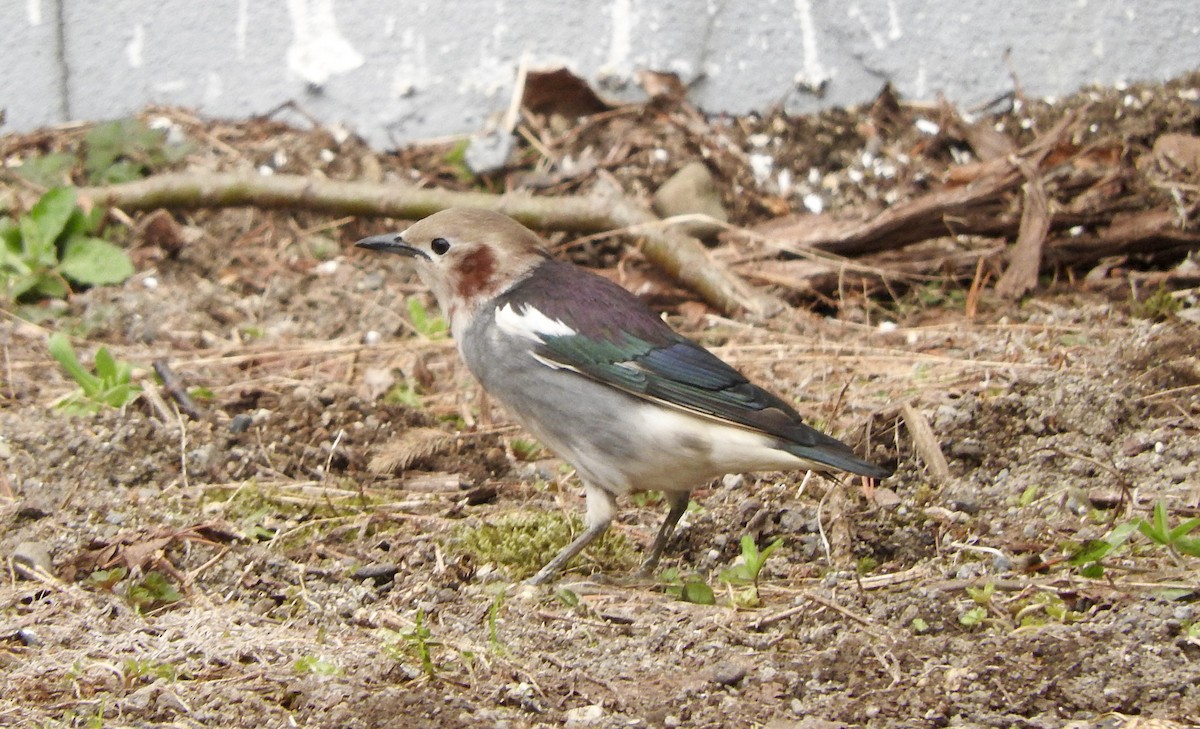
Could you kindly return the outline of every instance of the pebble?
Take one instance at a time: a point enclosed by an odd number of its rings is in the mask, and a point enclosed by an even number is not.
[[[953,510],[967,514],[973,515],[979,512],[981,508],[979,502],[969,499],[965,499],[950,500],[949,505]]]
[[[745,667],[737,665],[723,665],[718,667],[713,671],[712,680],[719,685],[729,686],[733,686],[741,682],[748,672]]]
[[[240,413],[231,420],[229,427],[230,432],[237,434],[245,432],[253,422],[253,418],[249,415],[244,413]]]
[[[595,724],[604,718],[606,712],[601,704],[593,704],[569,710],[565,713],[565,722],[566,726],[583,726]]]
[[[38,647],[42,645],[42,642],[35,632],[27,628],[21,628],[16,631],[16,636],[26,647]]]
[[[351,574],[351,579],[358,581],[371,580],[377,585],[381,585],[386,583],[392,581],[399,568],[397,565],[388,563],[377,563],[374,564],[362,566]]]
[[[18,544],[11,554],[11,559],[14,565],[21,566],[53,574],[53,565],[48,546],[43,542],[26,541]]]
[[[886,488],[876,488],[873,494],[875,504],[881,508],[888,509],[892,509],[897,507],[901,504],[901,500],[894,490]]]

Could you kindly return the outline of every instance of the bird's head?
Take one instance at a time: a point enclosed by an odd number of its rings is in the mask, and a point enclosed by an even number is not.
[[[539,236],[505,215],[473,208],[451,208],[422,219],[401,233],[374,236],[358,241],[356,246],[410,257],[421,280],[432,290],[456,335],[463,332],[480,306],[519,282],[548,257]]]

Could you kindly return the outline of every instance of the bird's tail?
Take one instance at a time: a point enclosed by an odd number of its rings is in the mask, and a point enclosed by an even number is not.
[[[791,443],[780,444],[780,449],[805,460],[858,475],[881,479],[892,475],[893,471],[858,458],[849,447],[839,441],[829,438],[830,442],[812,446],[807,446]]]

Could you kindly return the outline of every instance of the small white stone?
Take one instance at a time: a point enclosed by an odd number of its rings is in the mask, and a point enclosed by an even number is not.
[[[332,150],[326,149],[321,149],[319,153],[319,157],[323,162],[328,163],[332,162],[336,158],[336,154]]]
[[[378,344],[382,339],[380,332],[374,330],[370,330],[365,333],[363,340],[364,344],[371,346]]]
[[[566,726],[585,726],[595,724],[605,717],[605,711],[602,705],[596,704],[584,706],[569,710],[565,714],[565,722]]]
[[[785,197],[791,193],[792,189],[792,170],[784,169],[777,174],[777,182],[779,190],[779,195]]]
[[[320,275],[327,275],[335,273],[338,270],[339,264],[336,258],[322,262],[315,267],[315,271]]]
[[[915,120],[914,125],[918,131],[919,131],[930,136],[936,136],[940,131],[940,126],[936,123],[930,120],[923,118],[919,118]]]
[[[878,326],[880,332],[884,333],[888,333],[896,331],[898,327],[897,323],[890,321],[881,321]]]
[[[670,156],[666,149],[661,148],[657,148],[652,152],[652,157],[655,162],[664,163],[668,161]]]
[[[756,181],[761,184],[770,177],[773,169],[774,159],[771,155],[761,154],[750,154],[748,159],[751,169]]]
[[[1166,448],[1165,444],[1161,441],[1157,441],[1154,445],[1154,450],[1156,454],[1160,454],[1164,452]]]
[[[823,212],[825,206],[823,198],[819,195],[815,193],[808,193],[803,198],[803,203],[806,209],[815,214],[819,214]]]
[[[146,276],[142,281],[142,285],[149,290],[153,290],[157,288],[159,284],[158,279],[154,276]]]

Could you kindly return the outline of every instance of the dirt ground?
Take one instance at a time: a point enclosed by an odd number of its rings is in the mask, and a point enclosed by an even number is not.
[[[124,285],[83,291],[62,302],[0,310],[0,551],[8,566],[0,594],[0,726],[507,727],[1175,726],[1200,723],[1199,561],[1134,534],[1092,574],[1068,559],[1084,544],[1144,517],[1161,501],[1173,526],[1200,513],[1200,307],[1197,293],[1171,279],[1178,312],[1147,314],[1139,282],[1188,261],[1121,262],[1100,286],[1084,286],[1083,273],[1045,277],[1035,294],[1010,305],[985,294],[968,317],[962,281],[808,301],[763,322],[719,316],[658,275],[619,237],[580,246],[554,234],[558,254],[602,269],[665,310],[671,323],[796,404],[803,414],[897,473],[876,486],[775,472],[734,477],[700,488],[662,567],[697,575],[716,590],[715,606],[681,601],[660,581],[634,579],[630,567],[583,558],[556,586],[531,589],[464,547],[466,532],[519,515],[580,513],[583,497],[569,470],[530,447],[471,380],[450,341],[412,323],[408,299],[434,304],[399,263],[350,248],[356,237],[402,227],[401,222],[234,209],[137,215],[128,242],[139,272]],[[186,165],[200,169],[270,169],[347,179],[396,177],[463,189],[440,148],[379,155],[328,130],[294,128],[275,121],[201,122],[176,109],[147,111],[176,125],[198,146]],[[864,181],[852,174],[866,137],[863,109],[799,119],[718,120],[739,143],[771,131],[776,164],[841,177],[829,207],[866,210],[907,186],[938,149],[911,156],[898,175]],[[75,387],[45,350],[50,331],[68,332],[86,361],[99,345],[144,368],[164,359],[187,388],[204,388],[200,419],[157,408],[147,396],[121,410],[70,418],[51,404]],[[660,137],[662,115],[650,109],[572,136],[577,161],[624,139],[610,172],[630,195],[644,196],[698,150],[685,138]],[[1108,127],[1145,146],[1164,129],[1198,133],[1194,80],[1136,91],[1151,101]],[[727,162],[720,189],[736,224],[756,223],[802,203]],[[738,558],[742,534],[783,545],[765,562],[756,606],[719,578]],[[636,551],[648,547],[666,507],[649,497],[625,502],[614,532]],[[925,416],[950,470],[942,483],[914,447],[905,404]],[[77,143],[78,129],[2,138],[6,159]],[[17,558],[45,549],[48,570],[31,576]],[[542,188],[548,194],[579,190],[583,180],[563,175]],[[1000,114],[1000,127],[1027,131],[1016,108]],[[1147,118],[1180,97],[1184,116]],[[519,184],[512,175],[485,182],[493,191]]]

